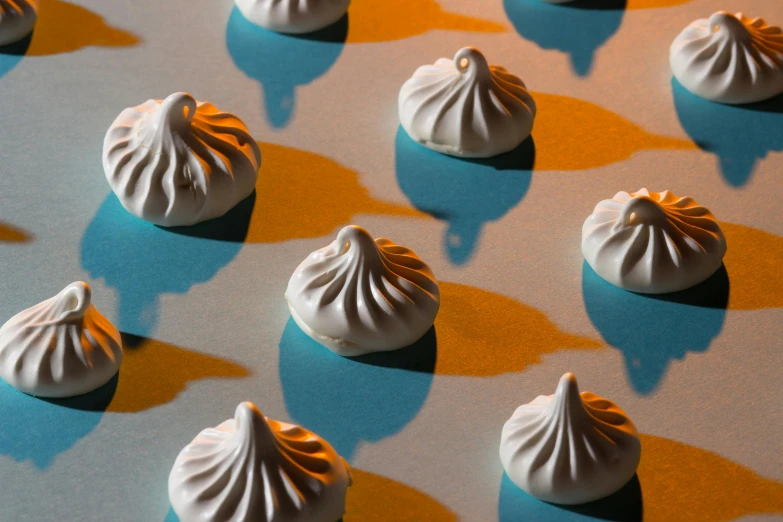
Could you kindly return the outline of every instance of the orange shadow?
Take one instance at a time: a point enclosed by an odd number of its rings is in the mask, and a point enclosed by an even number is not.
[[[5,223],[0,222],[0,242],[25,243],[31,241],[32,237],[26,232],[20,229]]]
[[[393,41],[423,34],[431,30],[445,30],[469,32],[492,33],[506,32],[506,27],[500,24],[454,13],[443,10],[436,0],[396,0],[392,2],[375,0],[352,0],[349,10],[349,26],[347,43],[363,43]]]
[[[108,25],[101,16],[77,5],[59,0],[40,0],[38,17],[29,48],[25,54],[29,56],[40,56],[74,52],[89,46],[116,47],[134,46],[140,41],[135,35]]]
[[[751,470],[708,451],[660,437],[642,434],[642,457],[637,473],[641,484],[645,522],[667,522],[686,519],[690,522],[728,522],[750,514],[774,514],[783,513],[783,483],[764,478]]]
[[[441,308],[436,319],[437,347],[436,374],[488,377],[508,372],[520,372],[530,365],[540,363],[542,355],[565,349],[596,349],[605,346],[596,340],[562,332],[544,313],[505,296],[466,285],[446,282],[440,282]]]
[[[348,489],[346,511],[342,522],[387,522],[410,521],[448,522],[457,522],[457,517],[450,510],[429,496],[411,487],[382,476],[357,469],[351,469],[352,486]]]
[[[262,165],[256,187],[256,199],[250,222],[246,242],[273,243],[295,239],[314,238],[332,234],[336,228],[350,223],[356,214],[371,214],[408,217],[427,217],[426,215],[408,206],[384,202],[371,196],[366,188],[360,184],[358,173],[343,166],[328,158],[309,152],[273,144],[259,143],[262,153]]]
[[[693,0],[628,0],[625,10],[647,9],[656,8],[672,7],[682,5],[688,3]]]
[[[721,222],[721,227],[725,234],[728,248],[724,261],[730,280],[730,287],[728,307],[735,310],[750,310],[783,307],[783,238],[754,228],[741,225]]]
[[[163,405],[175,399],[187,386],[188,382],[202,379],[219,378],[242,378],[250,376],[250,371],[238,364],[205,354],[191,351],[151,339],[123,333],[123,360],[121,365],[117,387],[112,400],[106,411],[112,412],[133,413]]]
[[[661,149],[697,150],[697,146],[688,140],[655,135],[647,132],[637,125],[614,113],[595,104],[575,98],[543,93],[533,93],[537,106],[537,114],[532,135],[536,146],[535,170],[577,170],[594,168],[628,159],[637,151]]]

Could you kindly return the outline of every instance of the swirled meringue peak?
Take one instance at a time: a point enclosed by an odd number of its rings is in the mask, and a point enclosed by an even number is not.
[[[16,389],[28,394],[41,397],[58,398],[77,396],[94,390],[105,384],[118,372],[122,359],[122,342],[118,331],[91,303],[91,289],[85,282],[73,282],[55,296],[17,314],[0,327],[0,377]]]
[[[261,160],[260,149],[242,121],[232,114],[222,112],[210,103],[198,102],[188,93],[174,93],[164,100],[149,100],[139,106],[123,110],[106,133],[103,150],[103,163],[107,180],[123,206],[134,215],[157,225],[168,226],[190,225],[221,216],[253,192]]]
[[[345,512],[345,496],[351,481],[349,467],[328,442],[304,428],[267,418],[251,402],[242,402],[236,409],[234,417],[213,428],[204,429],[178,455],[169,476],[168,487],[171,504],[181,522],[337,522]]]
[[[503,427],[500,445],[500,458],[508,476],[518,487],[535,497],[548,502],[569,505],[586,503],[611,495],[631,480],[640,461],[641,445],[635,426],[625,413],[614,403],[589,392],[580,393],[574,374],[567,373],[561,377],[554,395],[536,397],[533,401],[518,408]]]
[[[780,27],[768,25],[762,18],[749,18],[740,13],[734,15],[724,11],[718,11],[709,18],[694,21],[679,34],[670,47],[670,63],[673,74],[682,85],[693,93],[709,100],[730,104],[739,104],[757,102],[773,97],[783,92],[783,32]]]
[[[289,281],[286,296],[292,316],[301,329],[316,341],[342,356],[356,356],[371,352],[393,350],[409,346],[423,336],[432,326],[438,311],[440,300],[439,287],[430,268],[411,250],[384,238],[375,239],[362,227],[351,225],[343,228],[331,244],[310,254],[295,270]]]
[[[8,45],[16,42],[27,36],[33,29],[37,19],[37,0],[0,0],[0,46]]]
[[[689,197],[680,197],[667,190],[659,193],[642,189],[635,193],[619,192],[611,199],[601,201],[584,223],[582,231],[582,251],[587,262],[598,275],[617,286],[634,292],[656,294],[680,291],[704,281],[719,269],[727,248],[724,234],[712,213]]]
[[[235,0],[235,4],[246,19],[255,24],[267,29],[281,33],[298,34],[314,32],[324,28],[336,22],[346,14],[351,0]]]
[[[413,140],[438,152],[456,156],[477,158],[494,156],[510,151],[522,143],[531,133],[536,112],[536,106],[523,81],[499,66],[490,66],[481,52],[471,46],[458,50],[454,59],[440,58],[434,64],[419,67],[401,89],[398,100],[399,116],[402,126]]]

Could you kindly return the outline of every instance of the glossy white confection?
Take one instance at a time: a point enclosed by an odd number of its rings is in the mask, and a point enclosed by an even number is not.
[[[363,228],[356,226],[345,226],[331,244],[310,254],[297,268],[289,280],[286,296],[292,316],[301,329],[318,342],[340,355],[355,356],[371,352],[395,350],[410,345],[422,337],[432,326],[438,311],[440,300],[439,287],[430,268],[413,251],[383,238],[375,239]]]
[[[119,331],[91,304],[91,289],[85,282],[73,282],[55,296],[17,314],[0,327],[0,377],[16,389],[28,394],[41,397],[60,398],[80,395],[94,390],[105,384],[118,372],[122,359],[122,343]]]
[[[783,92],[783,33],[779,27],[769,25],[761,18],[749,18],[740,13],[735,15],[721,10],[707,19],[696,20],[684,29],[673,42],[670,49],[670,64],[674,75],[683,86],[692,92],[709,100],[730,104],[739,104],[757,102],[773,97]]]
[[[221,112],[213,104],[198,102],[188,93],[174,93],[164,100],[150,100],[136,107],[125,109],[112,124],[105,136],[103,151],[103,163],[107,180],[123,206],[131,213],[147,221],[164,226],[190,225],[221,216],[253,192],[261,161],[260,149],[242,121],[232,114]]]
[[[477,158],[494,156],[512,150],[522,143],[531,133],[537,106],[522,80],[498,66],[489,66],[484,56],[476,48],[466,47],[458,51],[453,60],[441,57],[434,64],[419,67],[401,89],[398,100],[399,116],[402,126],[413,140],[438,152],[456,156]]]
[[[29,34],[33,29],[37,19],[37,0],[0,0],[0,46],[11,44],[20,40]]]
[[[540,396],[517,409],[503,427],[500,445],[500,458],[508,476],[518,487],[535,497],[548,502],[569,505],[586,503],[608,496],[620,489],[632,479],[640,460],[641,446],[636,428],[626,414],[614,403],[589,392],[580,393],[574,374],[568,373],[562,376],[554,395]]]
[[[345,15],[351,0],[234,0],[240,11],[250,22],[270,30],[282,33],[299,34],[313,32],[333,24]]]
[[[336,522],[344,515],[346,493],[351,481],[348,465],[325,440],[301,427],[267,418],[251,402],[243,402],[236,409],[234,417],[213,428],[205,429],[180,452],[170,473],[168,487],[171,504],[181,522]]]
[[[668,191],[657,193],[642,189],[636,193],[618,192],[612,199],[601,201],[584,223],[582,231],[582,251],[586,260],[596,273],[616,286],[635,292],[655,294],[680,291],[704,281],[719,269],[727,248],[724,235],[716,219],[708,209],[699,205],[691,197],[679,197]]]

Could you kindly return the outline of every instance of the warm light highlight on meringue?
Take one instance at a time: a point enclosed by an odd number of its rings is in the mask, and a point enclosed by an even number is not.
[[[561,377],[555,395],[538,397],[528,404],[519,407],[503,427],[500,445],[500,458],[509,477],[517,486],[535,497],[548,502],[570,505],[587,503],[607,496],[622,488],[634,475],[641,456],[641,444],[634,424],[617,405],[590,392],[579,392],[575,376],[569,372]]]
[[[453,59],[440,58],[434,64],[419,67],[401,88],[398,100],[399,116],[402,126],[413,140],[438,152],[451,155],[470,158],[490,157],[510,151],[518,146],[530,135],[536,113],[536,106],[523,81],[499,66],[490,66],[481,52],[471,46],[458,50]]]
[[[705,280],[719,269],[727,249],[725,237],[717,221],[710,211],[689,197],[680,197],[669,191],[658,193],[642,189],[636,193],[618,192],[612,199],[601,201],[584,223],[582,231],[582,251],[587,262],[600,276],[615,285],[635,292],[656,294],[674,292],[691,287]]]
[[[175,93],[163,100],[150,100],[136,107],[125,109],[111,125],[104,139],[103,162],[106,179],[126,210],[146,221],[163,226],[178,226],[189,225],[220,217],[252,193],[261,161],[260,150],[243,122],[233,115],[220,111],[211,104],[197,101],[188,93]]]
[[[348,465],[325,440],[301,427],[267,418],[251,402],[242,402],[236,409],[234,417],[213,428],[205,429],[179,453],[170,474],[168,486],[171,503],[181,522],[245,522],[263,520],[278,522],[335,522],[345,513],[345,496],[351,481]]]
[[[359,226],[351,225],[342,229],[331,244],[310,254],[295,270],[289,281],[286,296],[292,316],[301,329],[315,340],[338,354],[349,357],[377,351],[387,351],[406,347],[418,340],[431,328],[440,304],[438,285],[429,266],[412,251],[385,238],[373,239],[369,232]]]
[[[731,104],[741,104],[757,102],[773,97],[783,92],[783,32],[780,27],[769,25],[761,18],[749,18],[740,13],[734,14],[724,11],[715,12],[709,19],[699,19],[693,22],[679,34],[670,47],[670,63],[673,74],[681,84],[693,93],[713,101]]]
[[[38,7],[37,0],[0,0],[0,46],[12,44],[26,37],[33,29],[36,23]]]
[[[94,390],[105,384],[117,373],[123,358],[122,344],[119,332],[91,303],[91,289],[85,282],[73,282],[55,296],[17,314],[0,327],[0,377],[16,389],[34,396],[57,398],[77,396]]]

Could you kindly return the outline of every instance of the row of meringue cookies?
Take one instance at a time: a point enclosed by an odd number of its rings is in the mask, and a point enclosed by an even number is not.
[[[259,520],[283,522],[337,522],[346,512],[346,500],[351,484],[351,468],[326,440],[304,428],[265,417],[253,403],[243,401],[236,409],[233,418],[201,431],[177,456],[169,475],[168,490],[172,507],[181,522],[249,522]],[[634,477],[641,457],[641,443],[633,422],[615,403],[587,391],[580,394],[574,374],[568,373],[561,378],[554,395],[538,397],[517,409],[503,427],[499,449],[500,460],[510,479],[525,492],[543,501],[566,505],[587,503],[614,494]]]

